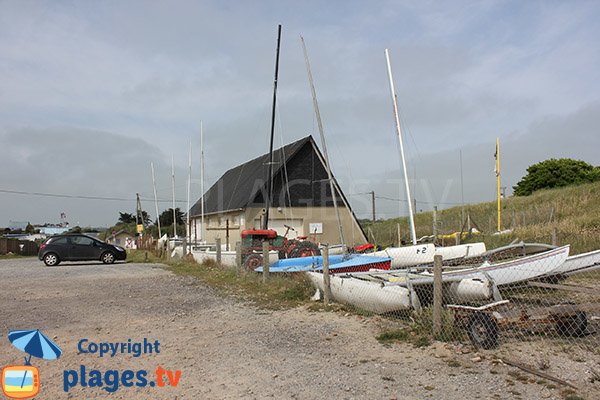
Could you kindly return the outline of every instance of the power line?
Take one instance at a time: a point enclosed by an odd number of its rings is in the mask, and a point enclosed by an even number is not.
[[[90,200],[117,201],[122,201],[133,202],[134,198],[109,197],[76,195],[60,194],[52,193],[34,192],[11,190],[4,189],[0,189],[0,193],[16,194],[21,195],[34,196],[77,199]],[[158,199],[159,202],[170,202],[173,200],[162,199]],[[154,201],[154,199],[144,198],[140,198],[140,200],[147,201]],[[184,200],[176,200],[176,203],[184,203]]]

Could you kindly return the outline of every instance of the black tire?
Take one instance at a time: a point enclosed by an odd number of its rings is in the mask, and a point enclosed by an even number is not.
[[[559,334],[565,336],[578,337],[584,335],[587,329],[588,323],[587,316],[585,312],[581,311],[577,311],[574,315],[567,317],[559,319],[556,324],[556,329]]]
[[[44,255],[43,260],[46,266],[56,266],[60,263],[60,259],[58,255],[55,253],[48,253]]]
[[[101,254],[100,260],[105,264],[113,264],[115,261],[115,256],[112,252],[108,251],[105,252]]]
[[[299,242],[290,253],[290,258],[305,257],[317,256],[321,254],[321,253],[317,245],[311,242]]]
[[[243,262],[244,266],[249,269],[253,271],[257,268],[263,265],[263,259],[262,255],[258,254],[250,254],[245,257],[245,258]]]
[[[485,349],[490,349],[496,347],[498,344],[498,326],[496,320],[488,314],[478,312],[471,316],[468,323],[468,335],[472,343],[477,347]]]

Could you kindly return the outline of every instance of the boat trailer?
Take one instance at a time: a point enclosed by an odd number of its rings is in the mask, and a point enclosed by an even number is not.
[[[592,333],[588,328],[587,314],[574,304],[561,304],[548,307],[541,307],[530,309],[512,309],[508,308],[509,300],[502,300],[478,307],[459,305],[450,305],[446,306],[454,312],[454,322],[456,326],[466,329],[471,342],[477,347],[488,349],[497,347],[499,343],[499,330],[523,330],[542,333],[553,332],[559,335],[577,337]]]

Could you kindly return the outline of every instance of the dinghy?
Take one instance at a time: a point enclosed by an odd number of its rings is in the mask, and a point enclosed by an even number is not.
[[[329,257],[329,270],[331,274],[347,273],[369,271],[370,269],[389,270],[391,263],[391,258],[377,257],[362,255],[333,255]],[[269,272],[276,273],[288,273],[312,271],[323,271],[323,256],[283,259],[269,265]],[[254,270],[262,273],[262,266]]]
[[[441,275],[444,292],[452,297],[453,301],[471,301],[488,300],[494,296],[494,286],[510,285],[538,278],[557,270],[563,265],[569,255],[569,245],[535,255],[524,257],[520,259],[491,264],[487,262],[478,267],[445,272]],[[344,276],[331,276],[332,295],[334,300],[355,306],[368,311],[379,313],[406,309],[420,301],[411,298],[411,291],[433,293],[433,275],[427,272],[415,273],[392,271],[371,271],[367,272],[348,274]],[[308,276],[317,288],[323,289],[323,275],[309,272]],[[406,290],[391,290],[395,286]]]

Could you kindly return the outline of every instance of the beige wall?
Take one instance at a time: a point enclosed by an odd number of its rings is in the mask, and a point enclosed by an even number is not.
[[[300,224],[302,231],[298,233],[320,243],[336,244],[340,243],[338,224],[335,209],[331,207],[299,207],[295,208],[270,208],[269,219],[274,227],[281,227],[279,234],[284,234],[283,224],[296,225]],[[241,210],[215,215],[205,215],[205,240],[209,243],[214,243],[216,238],[220,237],[223,244],[225,244],[227,235],[226,222],[229,218],[229,237],[230,249],[234,248],[236,242],[241,239],[241,231],[245,229],[252,229],[260,225],[260,219],[264,213],[262,208],[250,208],[245,210]],[[349,246],[365,244],[366,240],[358,225],[347,208],[339,208],[345,242]],[[201,237],[200,217],[192,217],[192,239]],[[311,224],[321,224],[322,232],[315,235],[308,230]],[[296,237],[296,232],[290,232],[287,237],[292,238]]]

